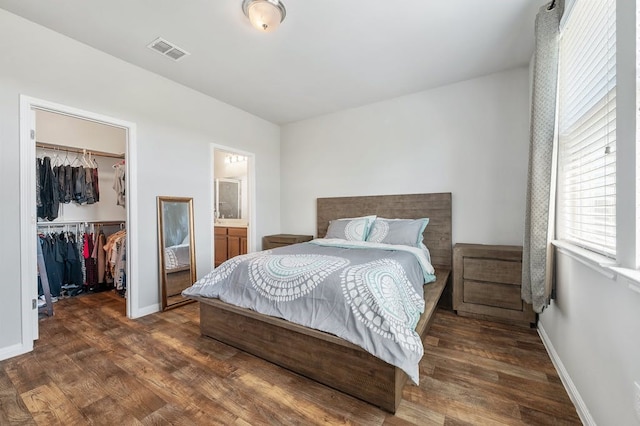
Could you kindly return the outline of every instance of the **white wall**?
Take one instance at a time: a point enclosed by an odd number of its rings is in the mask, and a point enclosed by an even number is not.
[[[640,382],[640,294],[631,290],[627,279],[620,276],[611,279],[564,253],[558,253],[557,258],[557,299],[541,314],[539,325],[548,338],[546,343],[556,355],[556,362],[562,366],[561,372],[573,391],[584,421],[601,425],[632,425],[640,423],[634,409],[634,381]],[[616,110],[617,162],[617,259],[621,266],[633,270],[637,269],[636,176],[636,52],[636,2],[617,0],[617,106]]]
[[[281,155],[282,232],[315,234],[315,201],[317,197],[438,192],[451,192],[453,201],[453,242],[499,244],[522,244],[523,233],[528,147],[528,68],[519,68],[447,86],[287,125],[282,128]]]
[[[194,196],[197,262],[198,277],[204,275],[212,267],[211,194],[211,143],[218,143],[255,153],[257,209],[256,234],[261,235],[279,232],[280,203],[279,150],[280,131],[278,126],[117,59],[0,9],[0,51],[0,118],[0,221],[3,225],[3,239],[7,244],[0,244],[0,295],[0,358],[9,356],[21,343],[20,253],[19,95],[25,95],[136,123],[138,163],[134,165],[138,186],[139,253],[129,256],[139,264],[139,309],[152,308],[159,303],[157,267],[156,195]]]
[[[125,129],[61,114],[42,110],[36,110],[37,133],[36,138],[37,142],[111,153],[116,154],[125,154],[127,135]]]
[[[539,326],[548,337],[550,343],[564,369],[560,371],[577,392],[573,396],[578,398],[578,406],[583,408],[582,416],[587,424],[592,420],[599,425],[629,425],[640,424],[633,409],[634,380],[640,382],[640,294],[630,291],[627,280],[620,277],[616,280],[609,279],[565,254],[557,254],[557,298],[541,315]]]

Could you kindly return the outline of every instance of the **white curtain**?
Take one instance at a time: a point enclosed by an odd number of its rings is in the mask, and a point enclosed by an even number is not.
[[[550,299],[553,267],[553,251],[550,242],[553,235],[554,223],[555,173],[555,153],[554,144],[556,124],[556,102],[558,67],[558,45],[560,20],[564,9],[564,0],[555,0],[540,8],[536,18],[535,29],[535,40],[536,44],[534,56],[532,98],[530,126],[530,142],[524,242],[523,251],[522,286],[522,299],[526,302],[532,304],[535,311],[539,313],[548,305]]]

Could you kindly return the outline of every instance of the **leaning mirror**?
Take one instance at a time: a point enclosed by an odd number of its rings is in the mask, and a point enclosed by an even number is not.
[[[182,296],[181,292],[196,281],[195,256],[193,224],[193,199],[186,197],[173,197],[157,196],[159,273],[161,291],[162,309],[164,310],[176,307],[193,301]]]

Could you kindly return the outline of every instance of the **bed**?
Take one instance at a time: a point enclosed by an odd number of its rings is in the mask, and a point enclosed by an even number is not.
[[[332,334],[302,326],[279,318],[267,316],[249,309],[238,307],[216,299],[191,296],[200,302],[200,325],[202,334],[267,360],[304,376],[380,407],[390,412],[395,412],[402,398],[402,390],[409,377],[403,370],[377,358],[358,346]],[[415,331],[422,340],[427,332],[439,299],[449,278],[451,267],[451,193],[323,198],[317,199],[317,235],[324,238],[330,221],[341,218],[374,215],[379,217],[411,219],[429,217],[429,223],[424,232],[424,242],[430,250],[432,264],[435,268],[435,281],[424,285],[424,312],[417,321]]]

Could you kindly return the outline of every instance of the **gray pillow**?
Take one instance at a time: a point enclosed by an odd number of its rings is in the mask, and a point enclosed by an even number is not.
[[[329,227],[325,238],[338,238],[353,241],[365,241],[371,225],[377,216],[368,216],[356,218],[347,218],[334,220],[329,222]]]
[[[429,218],[413,219],[393,219],[377,218],[374,222],[368,235],[366,241],[371,242],[420,247],[423,240],[423,233],[429,221]]]

